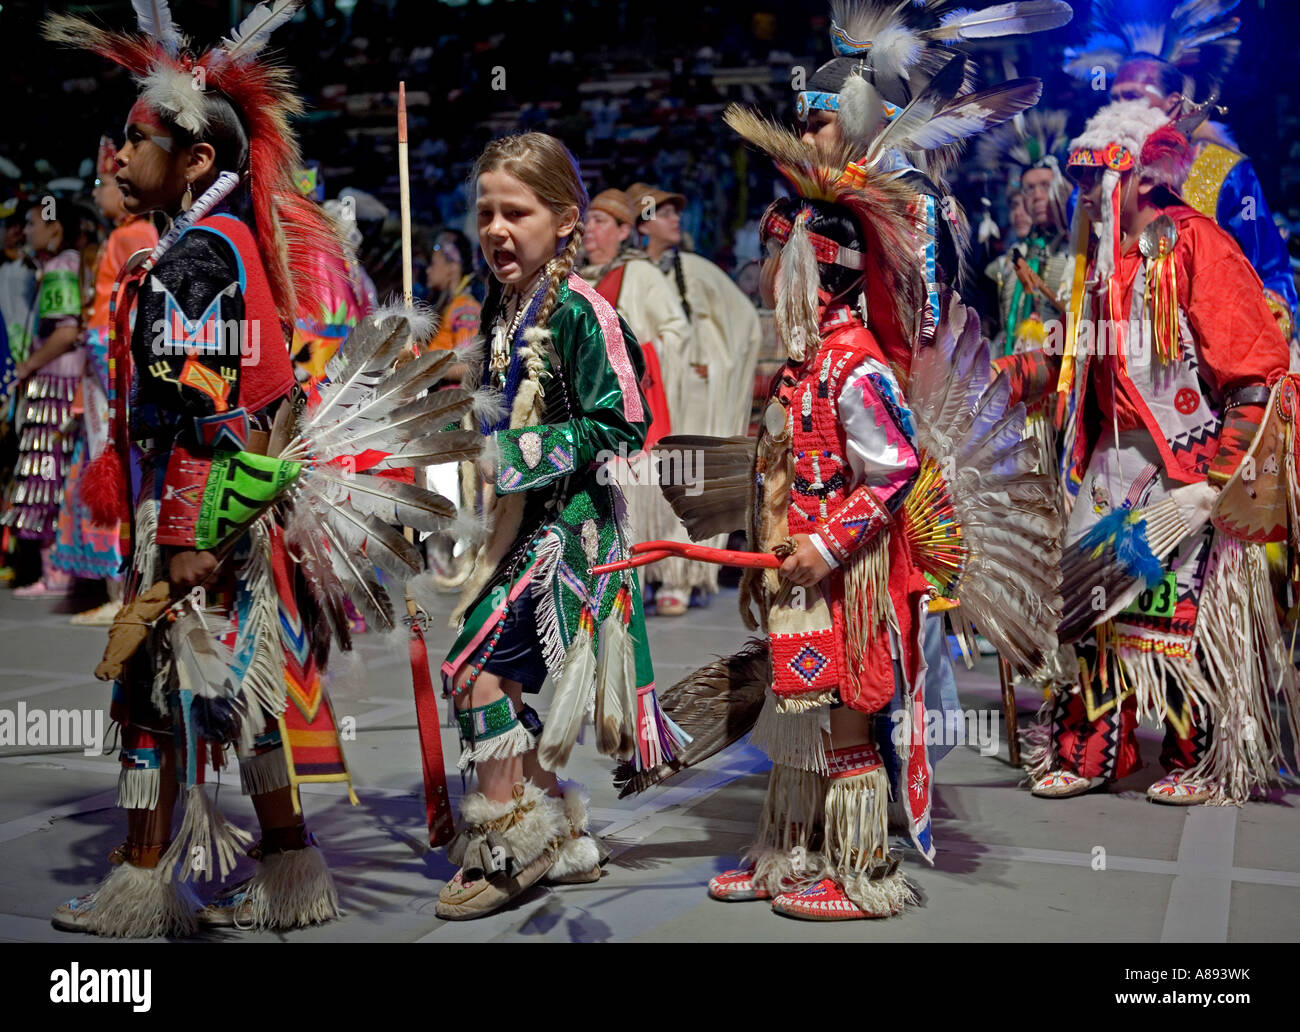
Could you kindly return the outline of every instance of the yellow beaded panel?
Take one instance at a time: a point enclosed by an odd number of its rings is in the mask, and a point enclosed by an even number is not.
[[[1197,154],[1183,188],[1182,197],[1191,206],[1208,217],[1217,220],[1217,210],[1220,191],[1229,172],[1245,157],[1241,154],[1216,144],[1205,144]]]

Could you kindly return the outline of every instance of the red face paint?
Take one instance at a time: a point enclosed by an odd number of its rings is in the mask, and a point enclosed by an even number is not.
[[[172,148],[172,130],[164,122],[158,109],[147,103],[144,99],[139,98],[128,113],[127,126],[136,125],[151,130],[149,134],[151,141],[169,153]]]

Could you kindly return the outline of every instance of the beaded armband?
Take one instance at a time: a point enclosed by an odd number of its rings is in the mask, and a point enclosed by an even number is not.
[[[855,489],[836,512],[824,521],[819,521],[813,531],[840,563],[846,562],[852,554],[889,524],[890,518],[889,512],[875,497],[873,492],[867,486],[863,485]]]
[[[1250,403],[1234,405],[1225,411],[1223,424],[1219,439],[1219,447],[1207,470],[1207,477],[1212,483],[1225,484],[1233,475],[1244,458],[1263,423],[1267,404],[1266,399],[1264,403]]]
[[[156,539],[159,544],[204,550],[213,549],[245,530],[252,521],[279,498],[298,476],[302,464],[243,451],[215,451],[211,459],[199,458],[179,445],[173,448],[162,487]]]
[[[496,481],[497,494],[510,494],[534,489],[575,471],[576,448],[571,425],[541,425],[530,427],[498,431],[496,435],[499,452]]]

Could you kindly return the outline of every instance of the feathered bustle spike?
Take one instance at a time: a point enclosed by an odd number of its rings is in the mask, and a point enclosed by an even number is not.
[[[920,34],[923,38],[940,41],[973,40],[1034,33],[1058,28],[1068,23],[1074,14],[1070,5],[1060,0],[1023,0],[1019,2],[1004,3],[975,11],[967,10],[953,11],[943,17],[940,27],[924,30]]]
[[[167,0],[132,0],[140,32],[158,42],[169,56],[176,57],[183,45],[183,37],[178,27],[173,20]]]
[[[271,3],[259,3],[231,32],[231,36],[223,39],[222,48],[231,61],[246,61],[257,55],[269,44],[271,34],[278,28],[292,19],[304,4],[306,0],[275,0]]]
[[[927,121],[920,123],[894,145],[902,149],[931,150],[960,142],[998,126],[1037,103],[1042,94],[1042,81],[1035,78],[1021,78],[975,93],[959,97],[938,111]]]

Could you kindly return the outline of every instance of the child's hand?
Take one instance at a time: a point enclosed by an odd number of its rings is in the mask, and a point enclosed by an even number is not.
[[[796,546],[795,551],[785,559],[779,569],[781,575],[795,584],[804,587],[814,586],[829,574],[831,568],[812,542],[808,534],[795,534],[792,538]]]

